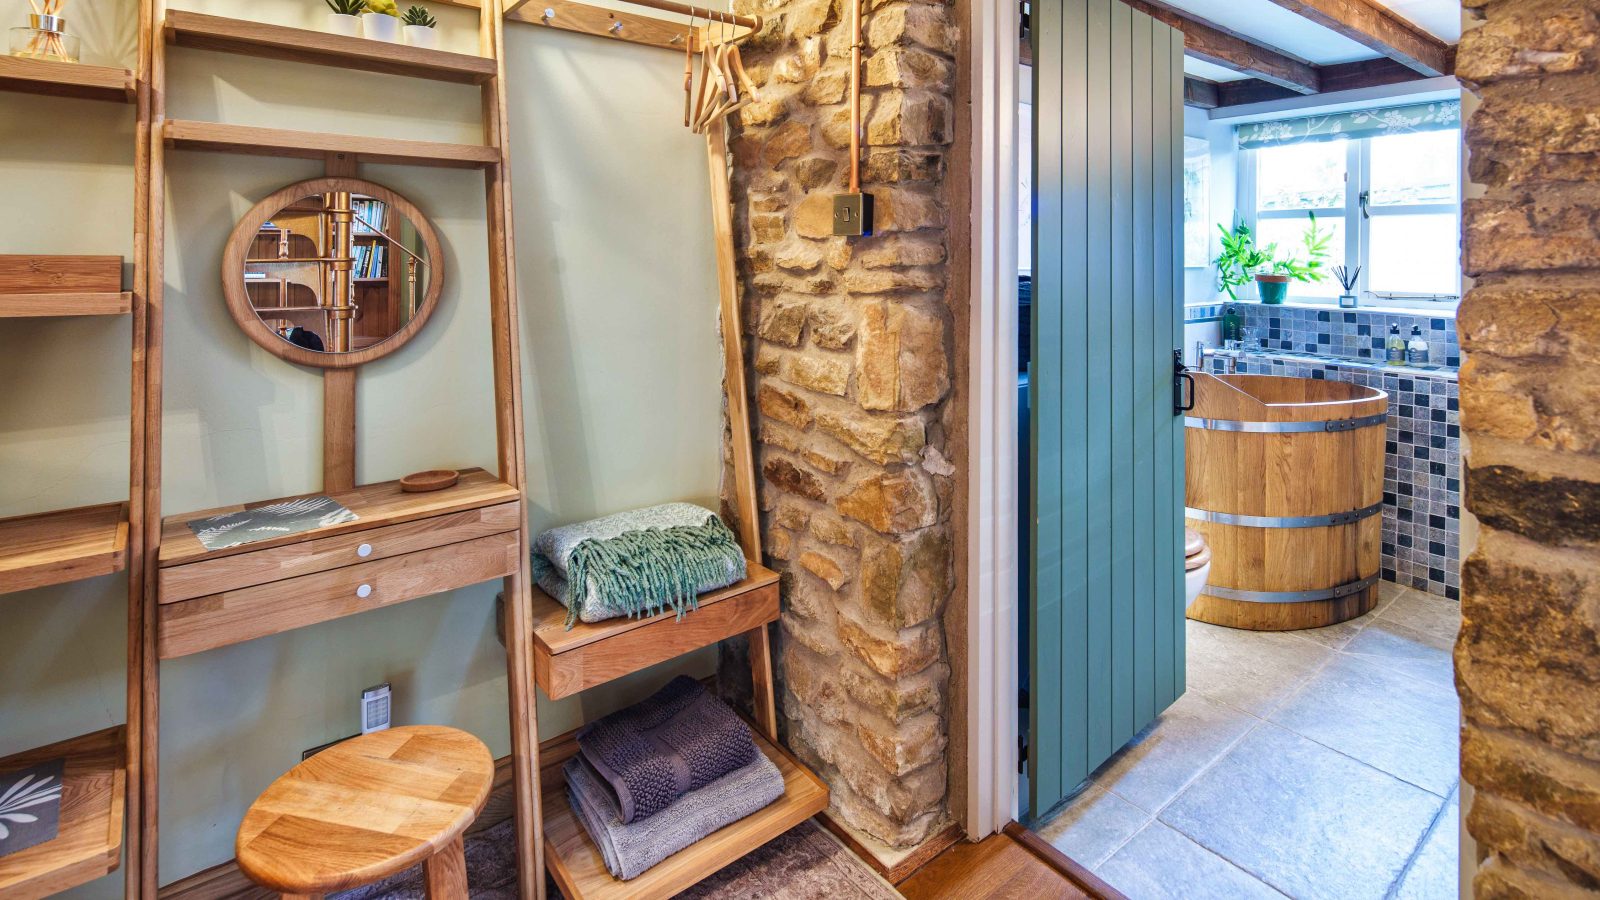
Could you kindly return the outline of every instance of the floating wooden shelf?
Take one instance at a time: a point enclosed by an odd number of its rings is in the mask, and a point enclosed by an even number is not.
[[[752,815],[722,828],[629,881],[619,881],[609,874],[599,851],[580,824],[568,803],[561,766],[577,752],[576,738],[561,740],[541,753],[546,864],[564,896],[572,900],[623,897],[633,900],[665,900],[678,894],[825,809],[829,801],[829,787],[782,749],[765,739],[755,728],[751,732],[759,749],[777,765],[785,781],[785,796]]]
[[[128,69],[44,60],[28,59],[0,55],[0,89],[56,96],[119,102],[132,102],[135,98],[135,80]]]
[[[567,631],[565,607],[535,586],[532,591],[532,627],[534,638],[536,683],[553,699],[559,699],[775,621],[779,617],[778,574],[751,561],[745,580],[700,596],[698,606],[680,620],[671,612],[640,619],[618,618],[592,624],[579,623]]]
[[[414,47],[405,45],[180,10],[169,10],[165,16],[167,42],[187,47],[468,84],[485,84],[496,72],[496,60],[480,56]]]
[[[499,162],[500,150],[486,145],[444,143],[301,131],[186,120],[169,120],[164,123],[163,134],[166,142],[174,148],[323,160],[328,153],[346,153],[366,162],[466,168],[482,168]]]
[[[118,502],[87,507],[0,519],[0,593],[64,583],[121,571],[125,567],[128,536],[128,508],[126,503]]]
[[[119,866],[123,833],[126,770],[124,726],[115,727],[0,759],[0,772],[13,771],[62,757],[66,758],[58,836],[49,841],[0,858],[0,896],[24,898],[42,897],[61,892],[114,871]]]
[[[60,317],[117,315],[128,314],[132,308],[132,292],[118,292],[90,293],[36,293],[0,294],[0,318],[37,317]]]

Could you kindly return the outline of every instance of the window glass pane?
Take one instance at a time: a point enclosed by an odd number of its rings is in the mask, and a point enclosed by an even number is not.
[[[1369,201],[1372,206],[1456,202],[1459,173],[1459,153],[1460,131],[1452,130],[1375,137],[1371,139],[1371,177]]]
[[[1376,292],[1428,293],[1454,295],[1460,292],[1457,219],[1451,214],[1402,215],[1398,214],[1376,214],[1369,220],[1370,232],[1369,289]]]
[[[1311,297],[1336,297],[1342,292],[1331,272],[1332,267],[1345,264],[1345,223],[1343,219],[1319,216],[1317,220],[1318,232],[1329,236],[1326,246],[1327,255],[1322,259],[1323,280],[1305,283],[1291,280],[1289,291],[1290,296]],[[1290,218],[1263,218],[1258,221],[1257,244],[1263,248],[1270,244],[1276,244],[1275,260],[1291,258],[1305,262],[1308,256],[1304,240],[1310,222],[1304,217]]]
[[[1259,210],[1318,209],[1341,208],[1345,205],[1346,165],[1346,141],[1323,142],[1262,148],[1256,151],[1257,177],[1257,206]]]

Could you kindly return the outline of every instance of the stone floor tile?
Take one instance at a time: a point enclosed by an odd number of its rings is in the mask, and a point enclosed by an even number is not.
[[[1427,635],[1436,642],[1449,646],[1454,644],[1461,622],[1461,608],[1459,602],[1415,590],[1407,589],[1375,614],[1381,619],[1403,625]]]
[[[1192,621],[1187,621],[1187,687],[1252,715],[1264,716],[1289,696],[1317,669],[1332,657],[1334,651],[1292,633],[1256,632],[1211,625]]]
[[[1033,830],[1079,864],[1092,868],[1106,859],[1151,819],[1151,814],[1096,786],[1092,785],[1050,814],[1044,821],[1034,823]]]
[[[1454,673],[1452,656],[1453,640],[1436,631],[1421,630],[1400,621],[1380,616],[1351,640],[1341,652],[1377,659],[1398,671],[1454,690]]]
[[[1104,880],[1132,900],[1282,900],[1283,895],[1264,883],[1158,821],[1152,821],[1095,871]]]
[[[1253,730],[1164,810],[1159,819],[1209,850],[1287,894],[1305,900],[1324,898],[1380,898],[1394,884],[1445,800],[1268,722]]]
[[[1188,691],[1144,731],[1092,776],[1092,783],[1151,813],[1158,811],[1201,771],[1217,759],[1260,720],[1195,691]]]
[[[1272,722],[1442,797],[1448,796],[1459,778],[1459,704],[1453,689],[1397,671],[1379,658],[1342,654],[1312,676],[1297,693],[1268,717]]]
[[[1393,900],[1456,900],[1459,895],[1460,812],[1458,788],[1444,810],[1438,817],[1418,854],[1404,874]]]

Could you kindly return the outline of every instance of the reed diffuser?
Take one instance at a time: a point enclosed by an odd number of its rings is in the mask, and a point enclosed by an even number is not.
[[[41,0],[29,0],[31,11],[28,26],[15,27],[10,30],[10,54],[17,57],[75,63],[79,61],[79,38],[66,33],[66,22],[62,15],[66,0]]]
[[[1331,270],[1343,288],[1343,292],[1339,298],[1339,307],[1344,308],[1357,308],[1359,299],[1353,290],[1359,278],[1362,267],[1358,266],[1352,271],[1343,266],[1336,266]]]

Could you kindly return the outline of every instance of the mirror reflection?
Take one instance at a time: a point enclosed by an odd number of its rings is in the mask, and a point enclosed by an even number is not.
[[[316,352],[343,353],[361,350],[384,341],[401,330],[416,315],[429,283],[427,248],[413,221],[391,204],[361,193],[335,191],[303,197],[275,212],[256,232],[246,255],[243,278],[249,303],[259,318],[285,342]]]

